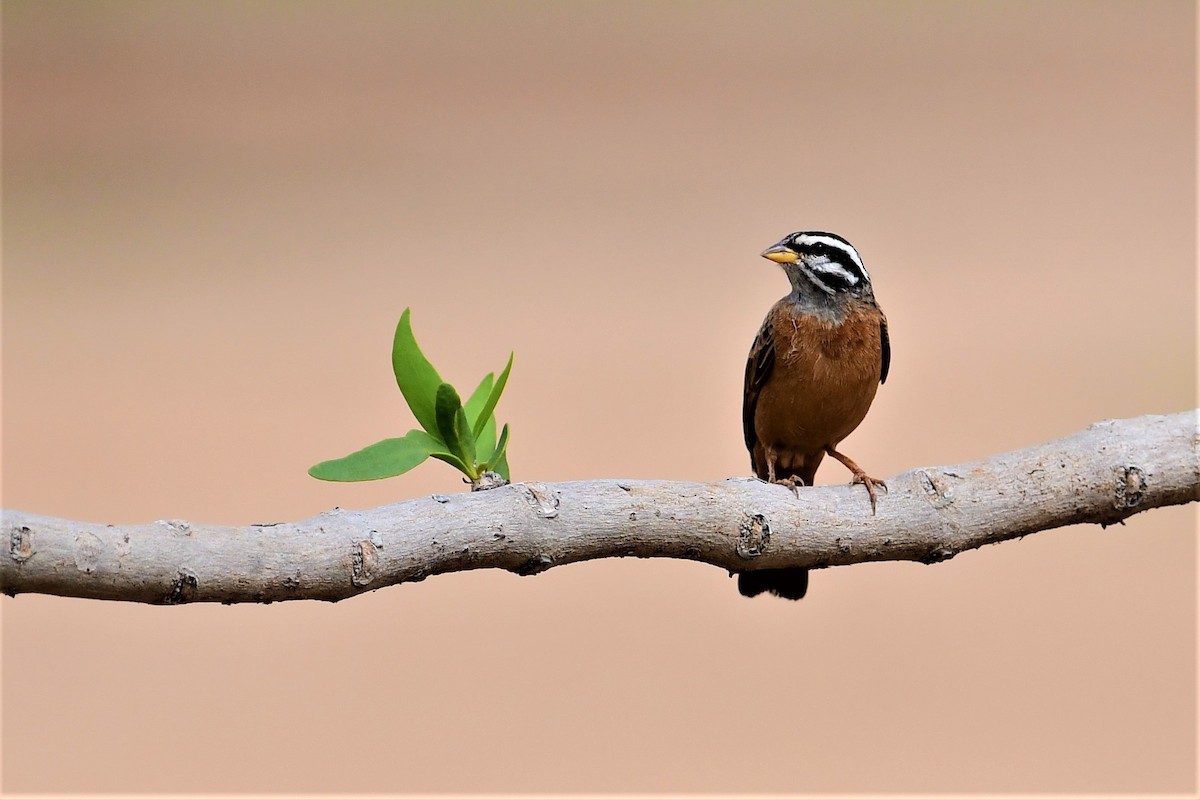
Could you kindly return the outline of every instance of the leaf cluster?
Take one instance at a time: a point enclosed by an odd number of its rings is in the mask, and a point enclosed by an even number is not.
[[[442,378],[418,346],[411,328],[410,309],[405,309],[397,326],[392,347],[392,366],[398,386],[422,429],[412,429],[403,437],[385,439],[341,458],[322,462],[307,471],[315,478],[332,481],[361,481],[387,478],[407,472],[431,457],[452,465],[475,485],[488,472],[498,473],[506,483],[509,479],[507,452],[509,428],[506,423],[498,434],[494,411],[507,382],[513,361],[512,353],[498,377],[492,372],[483,378],[464,405],[457,390]]]

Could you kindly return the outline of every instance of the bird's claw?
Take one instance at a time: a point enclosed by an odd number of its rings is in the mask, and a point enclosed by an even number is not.
[[[799,498],[798,486],[805,486],[804,480],[799,477],[794,475],[787,478],[774,481],[774,483],[786,486],[791,489],[794,495]]]
[[[886,494],[888,490],[886,482],[880,479],[873,478],[860,471],[855,473],[850,485],[862,484],[866,487],[870,498],[873,516],[876,512],[877,498],[876,487],[881,487]]]

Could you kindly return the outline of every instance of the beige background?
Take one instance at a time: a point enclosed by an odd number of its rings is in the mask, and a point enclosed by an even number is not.
[[[318,484],[305,468],[411,426],[388,366],[390,334],[402,308],[413,305],[416,332],[447,378],[469,385],[517,351],[513,378],[499,411],[514,427],[511,461],[516,478],[652,477],[711,481],[749,472],[739,421],[743,359],[760,320],[787,282],[758,252],[795,228],[832,228],[859,246],[892,324],[893,375],[845,450],[876,475],[973,458],[1067,434],[1102,418],[1177,411],[1195,406],[1195,13],[1193,3],[219,3],[4,3],[4,507],[101,522],[186,518],[231,524],[304,518],[335,505],[361,508],[462,486],[438,463],[402,478],[364,485]],[[3,791],[289,791],[1188,792],[1196,790],[1196,511],[1178,507],[1136,517],[1125,527],[1068,529],[970,553],[938,566],[883,564],[819,571],[803,604],[743,599],[723,571],[691,562],[613,561],[565,567],[532,579],[491,572],[449,575],[335,604],[161,608],[28,596],[3,602]],[[818,480],[848,480],[832,463]]]

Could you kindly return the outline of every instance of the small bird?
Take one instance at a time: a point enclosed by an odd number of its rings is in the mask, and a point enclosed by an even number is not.
[[[826,453],[842,463],[867,490],[874,514],[877,501],[876,487],[887,488],[883,481],[869,476],[852,460],[835,448],[861,423],[889,370],[890,352],[887,319],[874,298],[869,275],[856,249],[842,237],[825,231],[794,232],[760,254],[782,266],[793,290],[770,309],[752,345],[746,367],[743,412],[744,435],[754,472],[760,479],[792,487],[812,485],[818,467]],[[742,595],[753,597],[765,591],[795,601],[806,595],[808,569],[782,568],[739,572],[738,587]]]

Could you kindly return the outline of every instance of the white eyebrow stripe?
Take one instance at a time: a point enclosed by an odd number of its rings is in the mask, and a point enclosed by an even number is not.
[[[862,272],[864,277],[869,278],[866,268],[854,247],[843,241],[826,236],[806,235],[799,237],[798,244],[809,244],[818,243],[827,245],[836,248],[846,254]]]
[[[825,274],[834,275],[838,276],[851,285],[856,285],[859,281],[859,277],[852,273],[836,262],[828,261],[826,262],[810,264],[809,266],[815,271]]]

